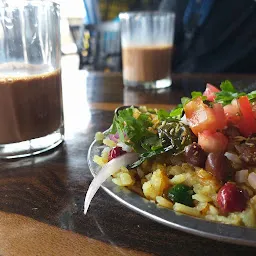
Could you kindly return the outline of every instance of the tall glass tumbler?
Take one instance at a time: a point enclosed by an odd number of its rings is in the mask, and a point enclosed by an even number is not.
[[[28,156],[38,154],[53,148],[58,145],[63,141],[64,130],[63,119],[61,74],[60,65],[61,56],[60,45],[60,12],[58,3],[46,0],[45,1],[37,0],[22,0],[16,1],[12,0],[0,1],[0,108],[0,158],[14,158]]]
[[[125,86],[136,87],[140,87],[148,89],[159,88],[165,88],[171,86],[171,78],[170,74],[171,70],[171,58],[173,46],[174,25],[175,15],[174,13],[162,12],[127,12],[125,13],[120,13],[119,15],[121,22],[122,64],[123,62],[123,81]]]

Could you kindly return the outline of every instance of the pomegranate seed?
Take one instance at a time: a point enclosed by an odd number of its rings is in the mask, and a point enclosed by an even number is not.
[[[126,151],[123,151],[121,147],[115,147],[111,149],[108,156],[108,161],[112,160],[113,159],[126,153]]]
[[[234,183],[228,182],[219,190],[217,197],[217,203],[223,213],[236,212],[241,212],[246,209],[247,202],[249,198],[247,191],[244,190],[237,187]]]

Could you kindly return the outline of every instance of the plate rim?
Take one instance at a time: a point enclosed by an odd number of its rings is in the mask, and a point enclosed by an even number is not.
[[[181,231],[198,236],[204,237],[222,242],[226,242],[238,245],[243,245],[252,247],[256,247],[256,228],[251,228],[220,223],[199,218],[180,213],[177,213],[173,210],[160,207],[126,188],[120,187],[116,185],[108,179],[101,186],[105,192],[123,205],[137,213],[161,224],[175,229]],[[94,164],[99,171],[100,167],[93,161],[94,152],[93,151],[95,147],[98,151],[100,147],[104,148],[103,144],[95,140],[91,144],[88,151],[87,158],[89,169],[93,177],[95,176]],[[144,201],[143,205],[143,209],[133,203],[137,201]],[[230,236],[230,233],[235,234],[235,236]],[[192,227],[196,225],[197,229]],[[167,214],[168,218],[165,217]],[[187,226],[184,225],[186,222]]]

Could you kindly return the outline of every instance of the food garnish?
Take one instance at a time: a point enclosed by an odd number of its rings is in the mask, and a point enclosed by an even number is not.
[[[106,164],[95,177],[91,183],[86,194],[85,200],[84,203],[84,214],[86,214],[89,207],[91,201],[97,191],[104,181],[116,172],[123,166],[128,166],[126,165],[130,164],[135,161],[138,157],[139,156],[135,153],[128,153],[113,159]]]
[[[186,97],[181,98],[181,103],[171,111],[132,106],[119,109],[115,113],[112,125],[106,133],[102,134],[97,133],[97,138],[102,138],[105,147],[100,156],[95,156],[94,161],[102,167],[99,173],[93,181],[86,195],[85,214],[92,198],[101,184],[109,177],[119,186],[128,188],[133,191],[139,191],[140,195],[160,206],[193,216],[228,224],[256,227],[256,90],[249,93],[237,91],[229,80],[220,83],[219,88],[207,83],[205,92],[192,92],[190,98]]]

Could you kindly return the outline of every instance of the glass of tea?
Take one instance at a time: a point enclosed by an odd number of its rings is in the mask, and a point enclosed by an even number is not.
[[[1,1],[0,6],[0,107],[0,158],[14,158],[28,156],[38,154],[54,148],[62,142],[64,134],[62,99],[62,92],[60,62],[61,58],[60,43],[60,14],[59,5],[53,1],[27,0],[14,1],[10,0],[8,1]]]
[[[148,89],[161,88],[165,88],[171,86],[171,58],[173,46],[174,25],[175,17],[175,13],[163,12],[128,12],[124,13],[120,13],[119,16],[121,23],[122,64],[123,68],[123,82],[125,86],[134,87],[140,87]]]

